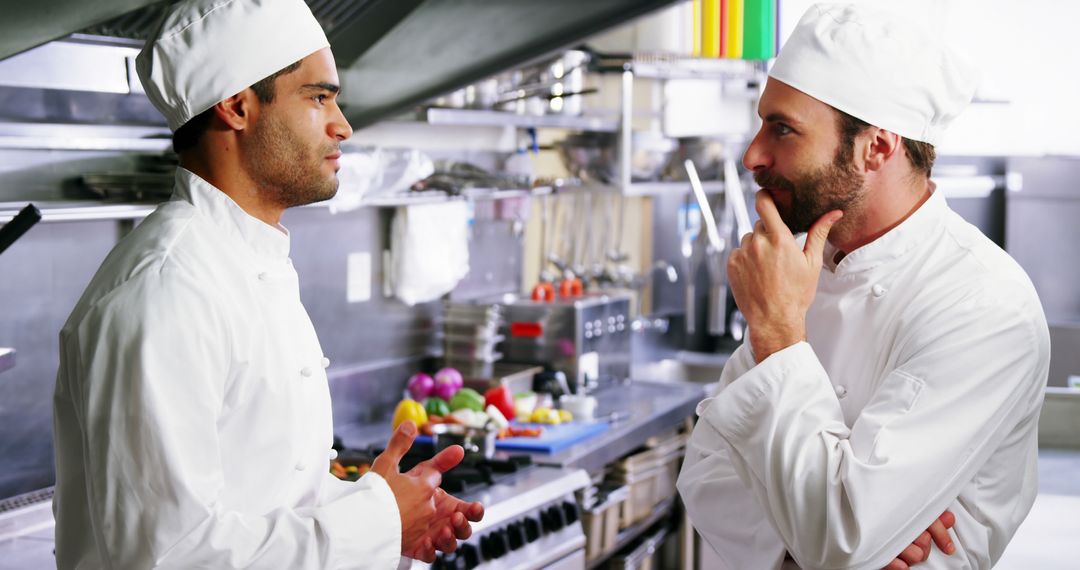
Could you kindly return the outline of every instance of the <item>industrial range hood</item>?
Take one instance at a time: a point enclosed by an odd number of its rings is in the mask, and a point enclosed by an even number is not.
[[[347,118],[358,128],[410,109],[422,102],[497,73],[508,70],[566,48],[590,36],[677,1],[668,0],[306,0],[317,18],[323,25],[336,56],[343,87],[341,99]],[[144,40],[153,30],[168,2],[140,0],[52,0],[40,3],[0,0],[0,60],[72,34],[129,40]]]

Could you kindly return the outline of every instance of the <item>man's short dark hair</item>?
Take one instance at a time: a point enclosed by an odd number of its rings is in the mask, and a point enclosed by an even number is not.
[[[213,114],[214,109],[210,108],[195,116],[175,131],[172,136],[173,150],[178,153],[188,150],[196,146],[201,138],[208,128]],[[301,61],[297,61],[250,86],[261,103],[272,103],[276,96],[275,81],[278,77],[288,74],[299,68]]]
[[[907,156],[915,174],[922,174],[929,178],[936,156],[936,152],[932,144],[901,137]],[[839,116],[839,127],[841,139],[841,146],[838,155],[846,163],[850,162],[853,156],[855,137],[872,125],[837,109]]]

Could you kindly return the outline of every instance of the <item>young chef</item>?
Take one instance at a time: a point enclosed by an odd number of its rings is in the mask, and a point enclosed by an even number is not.
[[[761,219],[729,258],[728,269],[733,294],[749,324],[748,341],[736,350],[722,374],[720,393],[701,403],[678,486],[695,526],[730,568],[778,568],[787,555],[802,568],[902,568],[925,561],[931,568],[991,568],[1032,506],[1036,492],[1037,422],[1048,372],[1049,338],[1043,311],[1029,278],[1010,257],[952,211],[929,178],[936,144],[946,127],[973,98],[974,73],[934,37],[898,17],[861,6],[817,5],[808,10],[779,54],[758,105],[763,124],[743,156],[761,188],[755,203]],[[940,532],[933,554],[926,528],[942,531],[955,515],[954,533]],[[808,232],[803,246],[792,235]]]
[[[336,102],[339,80],[326,37],[303,0],[196,0],[175,4],[137,59],[137,69],[151,101],[167,118],[180,159],[174,194],[111,251],[61,331],[61,362],[55,394],[56,497],[56,560],[59,568],[396,568],[410,557],[432,561],[436,550],[452,551],[483,513],[481,505],[457,500],[437,489],[442,474],[461,460],[463,450],[454,447],[407,473],[399,473],[398,462],[415,437],[415,425],[405,422],[368,474],[355,483],[339,481],[327,473],[333,435],[325,356],[299,297],[298,279],[289,259],[289,232],[278,223],[285,208],[328,199],[336,193],[339,146],[352,132]]]

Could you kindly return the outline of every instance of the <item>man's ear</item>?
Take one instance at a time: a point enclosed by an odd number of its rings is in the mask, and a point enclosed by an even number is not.
[[[232,130],[241,131],[251,124],[256,104],[254,92],[249,88],[227,98],[214,105],[214,114]]]
[[[864,147],[864,160],[867,170],[880,170],[886,163],[891,158],[897,153],[902,143],[902,138],[898,135],[887,130],[875,127],[868,132],[866,136],[870,137],[868,145]]]

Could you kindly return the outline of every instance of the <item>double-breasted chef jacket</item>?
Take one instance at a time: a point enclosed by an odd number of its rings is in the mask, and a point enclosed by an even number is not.
[[[298,278],[290,261],[288,232],[250,216],[225,194],[186,169],[179,168],[173,198],[160,206],[115,247],[91,282],[61,332],[61,361],[54,398],[57,481],[54,501],[57,564],[63,568],[397,568],[400,558],[401,524],[395,498],[383,479],[371,472],[355,483],[340,481],[327,473],[332,441],[330,395],[324,368],[329,365],[299,296]]]
[[[951,557],[936,549],[919,568],[988,568],[997,560],[1034,501],[1037,490],[1037,426],[1048,372],[1049,334],[1043,311],[1029,278],[1008,255],[950,209],[940,192],[935,192],[916,212],[881,238],[824,267],[807,319],[807,340],[784,349],[756,364],[747,343],[737,349],[722,372],[720,393],[698,404],[699,419],[690,441],[678,485],[694,525],[730,568],[778,568],[788,551],[803,569],[883,568],[947,509],[957,515],[953,535],[957,551]],[[824,259],[832,261],[837,250],[827,245]]]

